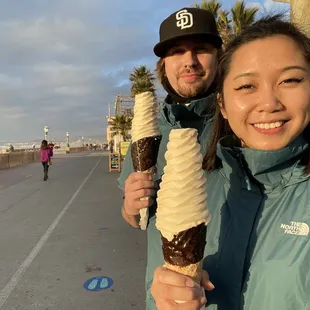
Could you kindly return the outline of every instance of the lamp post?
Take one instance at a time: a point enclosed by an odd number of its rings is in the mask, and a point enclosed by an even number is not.
[[[82,141],[82,146],[84,146],[84,139],[83,135],[81,139]]]
[[[49,127],[47,126],[44,127],[45,136],[45,140],[48,141],[48,137]]]
[[[67,140],[66,153],[70,153],[70,144],[69,140],[70,134],[68,131],[66,134]]]
[[[310,1],[308,0],[272,0],[275,2],[289,3],[290,5],[290,9],[291,21],[295,24],[304,32],[309,36],[310,36]]]

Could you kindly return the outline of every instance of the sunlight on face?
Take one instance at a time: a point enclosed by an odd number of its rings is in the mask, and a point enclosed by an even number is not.
[[[264,150],[276,150],[285,147],[301,134],[310,121],[310,68],[298,45],[291,38],[284,36],[276,36],[254,41],[244,45],[237,50],[232,58],[229,72],[224,82],[223,95],[222,115],[227,119],[233,131],[240,139],[245,147]]]
[[[166,75],[170,84],[177,93],[181,96],[187,98],[196,96],[204,92],[209,88],[213,81],[216,73],[217,65],[217,49],[211,45],[201,41],[183,40],[170,49],[164,59]]]

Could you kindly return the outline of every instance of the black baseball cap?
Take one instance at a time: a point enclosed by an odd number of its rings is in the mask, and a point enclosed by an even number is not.
[[[215,19],[213,13],[207,10],[196,8],[184,8],[172,14],[161,23],[159,32],[160,42],[155,45],[154,50],[155,55],[159,57],[164,57],[169,48],[172,47],[177,40],[189,38],[199,38],[219,49],[222,45],[222,40],[218,32]]]

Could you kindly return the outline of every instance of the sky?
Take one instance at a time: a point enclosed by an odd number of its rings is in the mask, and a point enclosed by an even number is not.
[[[178,0],[74,0],[0,0],[0,120],[0,141],[25,141],[44,137],[43,129],[46,124],[50,128],[49,135],[55,137],[63,137],[68,130],[72,136],[85,136],[105,134],[109,103],[113,106],[117,93],[126,96],[130,93],[129,75],[133,68],[144,64],[153,70],[157,60],[153,53],[153,47],[158,41],[158,31],[160,23],[173,12],[185,6],[192,6],[201,1]],[[270,10],[288,11],[289,5],[281,3],[275,3],[271,0],[255,0],[247,4]],[[223,7],[228,8],[234,4],[235,0],[221,0]]]

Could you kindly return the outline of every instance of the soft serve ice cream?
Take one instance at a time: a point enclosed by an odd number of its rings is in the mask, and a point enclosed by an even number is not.
[[[146,92],[136,95],[135,99],[134,112],[134,117],[132,121],[132,126],[131,130],[132,142],[136,142],[141,139],[149,137],[155,137],[160,135],[158,124],[158,111],[157,107],[158,105],[154,96],[151,92]]]
[[[200,284],[202,269],[202,263],[206,241],[206,226],[210,220],[210,215],[207,207],[206,180],[202,166],[202,156],[199,143],[197,141],[197,130],[189,128],[185,129],[176,129],[171,131],[165,157],[167,162],[158,193],[157,203],[156,226],[162,234],[162,245],[165,262],[165,267],[189,276],[193,278],[196,283]]]
[[[151,92],[145,92],[135,96],[134,115],[132,122],[132,130],[131,128],[132,141],[131,152],[134,169],[138,172],[149,173],[154,174],[161,137],[158,125],[158,106],[154,94]],[[140,225],[141,229],[145,230],[147,225],[148,217],[148,209],[146,208],[140,210]],[[146,196],[141,199],[148,199]]]

